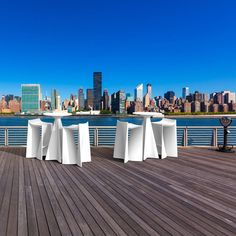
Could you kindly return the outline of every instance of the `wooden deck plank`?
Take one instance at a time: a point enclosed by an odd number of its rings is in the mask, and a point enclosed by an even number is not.
[[[12,186],[14,170],[14,160],[12,159],[11,158],[9,168],[5,176],[6,180],[5,188],[3,193],[4,195],[2,201],[0,212],[0,235],[6,235],[7,232],[8,218],[10,206],[10,202],[11,196]]]
[[[48,227],[51,235],[58,235],[60,236],[61,234],[57,221],[55,216],[48,196],[41,176],[35,161],[33,161],[32,164],[35,175],[39,190],[39,193],[41,197],[44,211],[45,212],[45,216],[47,220]]]
[[[41,175],[42,179],[44,185],[50,202],[56,219],[62,235],[72,235],[71,231],[67,223],[67,221],[63,213],[63,209],[61,209],[61,208],[54,193],[54,190],[50,184],[47,178],[45,178],[46,174],[40,162],[36,160],[35,159],[35,163],[37,164],[37,167]]]
[[[50,235],[46,218],[43,206],[39,192],[38,187],[35,176],[32,164],[33,161],[31,160],[28,161],[29,167],[29,172],[31,184],[32,191],[34,202],[35,212],[37,219],[37,223],[39,227],[38,226],[39,233],[40,235],[44,235],[46,236]]]
[[[18,200],[19,182],[19,165],[18,167],[19,162],[14,160],[14,167],[13,171],[14,171],[13,175],[13,179],[11,195],[10,206],[8,220],[7,235],[11,235],[13,236],[17,235],[18,221],[17,212],[18,214]],[[13,157],[14,159],[18,157]]]
[[[182,204],[176,208],[175,203],[175,201],[170,204],[169,202],[168,204],[168,197],[167,199],[165,195],[159,197],[160,193],[160,188],[154,189],[153,185],[152,187],[148,189],[147,188],[147,183],[143,183],[143,181],[138,179],[136,174],[136,178],[133,178],[132,182],[134,183],[136,180],[136,184],[131,184],[133,185],[129,187],[131,188],[127,188],[127,194],[129,194],[128,190],[129,191],[132,192],[132,188],[136,188],[133,192],[134,194],[140,190],[144,194],[144,198],[146,193],[147,198],[146,201],[150,203],[153,201],[155,202],[153,206],[154,209],[157,205],[159,209],[161,206],[166,206],[163,208],[169,211],[172,211],[172,215],[173,214],[180,212],[181,213],[172,218],[177,219],[181,216],[182,219],[184,215],[187,215],[186,209],[182,209],[182,213],[180,207]],[[121,183],[124,179],[126,179],[130,177],[126,175],[124,175],[124,171],[120,172],[122,173],[121,177],[119,179]],[[190,223],[191,226],[194,223],[191,216],[188,217],[191,219],[185,218],[185,221]],[[120,186],[120,190],[124,188],[124,183],[123,182]],[[204,225],[204,223],[202,220],[201,224]],[[158,180],[154,182],[157,184]],[[186,229],[189,227],[185,225]],[[147,189],[147,193],[144,191]],[[153,195],[153,198],[149,198]],[[169,204],[172,207],[168,207]],[[103,168],[102,166],[101,164],[101,168]],[[111,177],[112,173],[110,173]],[[106,167],[105,165],[104,170]],[[165,210],[164,213],[165,215]],[[190,230],[191,232],[191,227]]]
[[[18,232],[18,236],[23,235],[27,236],[28,235],[27,224],[27,218],[26,205],[25,188],[24,173],[23,158],[19,158],[19,185],[18,208],[18,226],[17,230]]]
[[[82,233],[78,226],[78,225],[75,218],[73,216],[67,204],[67,203],[63,197],[63,196],[59,190],[60,186],[57,186],[56,182],[53,178],[48,168],[47,169],[47,164],[44,162],[40,162],[43,168],[49,183],[53,192],[58,203],[58,207],[59,205],[67,222],[68,226],[71,231],[71,232],[73,235],[80,234]]]
[[[217,152],[211,149],[201,148],[179,148],[179,158],[167,158],[163,160],[149,159],[143,162],[129,162],[125,164],[121,161],[112,159],[113,148],[92,148],[92,162],[84,164],[82,169],[74,165],[65,165],[52,161],[42,161],[24,158],[25,154],[25,148],[0,148],[0,235],[114,235],[232,235],[236,235],[236,155]]]
[[[124,192],[123,196],[128,195],[132,200],[136,200],[141,205],[154,214],[153,219],[157,220],[159,216],[163,220],[162,223],[171,234],[175,231],[176,235],[178,230],[181,235],[188,235],[195,230],[190,226],[195,223],[187,217],[184,218],[184,215],[186,215],[185,210],[179,213],[180,209],[176,208],[174,204],[171,205],[171,208],[168,207],[168,203],[165,198],[158,198],[158,191],[154,192],[153,196],[151,196],[150,188],[146,193],[145,189],[145,185],[138,181],[136,185],[133,184],[128,187],[125,187],[123,182],[122,184],[122,179],[120,179],[121,184],[117,184],[117,182],[115,179],[109,183],[113,186],[117,185],[117,192]],[[126,179],[129,177],[121,175],[123,176],[121,177]],[[111,176],[108,181],[109,181],[113,178]],[[112,174],[110,172],[110,177]],[[169,230],[172,229],[172,231]],[[173,220],[170,219],[175,219]],[[197,228],[196,224],[195,225]]]

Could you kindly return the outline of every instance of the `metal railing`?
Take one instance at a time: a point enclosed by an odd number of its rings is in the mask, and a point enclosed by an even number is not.
[[[177,126],[177,136],[178,146],[216,146],[223,143],[223,128],[220,126]],[[26,146],[27,138],[27,126],[0,126],[0,146]],[[115,138],[116,126],[89,126],[90,137],[90,141],[91,145],[96,146],[114,146]],[[228,136],[228,144],[236,146],[236,125],[229,128],[230,132]]]

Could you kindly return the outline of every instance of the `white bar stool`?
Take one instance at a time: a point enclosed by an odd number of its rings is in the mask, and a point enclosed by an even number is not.
[[[169,119],[163,118],[161,121],[157,122],[152,122],[153,131],[158,151],[159,152],[157,153],[161,155],[161,159],[168,157],[166,156],[173,157],[178,157],[177,142],[177,135],[176,120]]]
[[[46,155],[51,135],[53,123],[42,122],[39,118],[37,119],[29,120],[28,123],[27,139],[26,158],[36,158],[42,160],[44,155],[45,157]]]
[[[62,164],[76,164],[82,167],[82,163],[85,162],[91,162],[91,154],[90,145],[89,134],[89,130],[88,121],[87,123],[75,125],[67,126],[68,127],[63,127],[62,132]],[[74,137],[74,130],[78,131],[78,144],[76,145]]]
[[[142,161],[143,159],[143,126],[132,124],[127,122],[123,122],[117,121],[116,132],[115,143],[113,157],[115,158],[124,159],[124,163],[126,163],[129,161]]]

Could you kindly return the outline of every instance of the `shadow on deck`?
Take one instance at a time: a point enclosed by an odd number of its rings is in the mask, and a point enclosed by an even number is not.
[[[179,149],[179,158],[167,158],[163,160],[149,159],[143,162],[129,162],[125,164],[121,161],[112,159],[113,148],[92,148],[92,162],[83,164],[83,168],[71,165],[63,165],[53,161],[42,161],[24,158],[25,148],[0,148],[0,235],[128,235],[236,235],[236,154],[228,154],[216,152],[210,149],[194,148]]]

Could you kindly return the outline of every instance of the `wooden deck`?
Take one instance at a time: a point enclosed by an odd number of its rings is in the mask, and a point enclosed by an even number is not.
[[[168,158],[164,160],[149,159],[144,162],[130,162],[124,165],[121,161],[112,159],[112,148],[92,148],[92,162],[84,164],[83,168],[70,165],[62,165],[53,161],[42,161],[24,158],[25,148],[0,148],[0,235],[44,235],[156,235],[236,235],[236,154],[226,154],[202,148],[179,149],[179,158]]]

